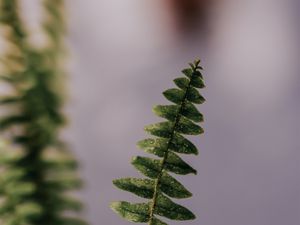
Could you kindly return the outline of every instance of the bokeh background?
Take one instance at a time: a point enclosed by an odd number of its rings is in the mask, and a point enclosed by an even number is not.
[[[114,189],[111,179],[126,176],[140,176],[129,163],[131,157],[143,153],[135,147],[136,142],[145,137],[143,126],[158,121],[151,111],[151,106],[167,102],[160,93],[165,89],[173,86],[171,80],[179,75],[182,68],[196,58],[201,58],[207,87],[202,93],[208,101],[198,108],[205,114],[205,135],[194,139],[200,151],[200,157],[185,157],[200,173],[196,176],[178,177],[194,194],[193,198],[182,202],[198,215],[198,220],[183,223],[187,225],[300,225],[300,102],[300,50],[300,0],[91,0],[67,0],[67,14],[69,25],[67,41],[69,49],[68,79],[69,99],[66,109],[70,124],[63,134],[70,144],[82,166],[80,172],[86,184],[85,189],[79,194],[87,205],[84,215],[92,225],[125,225],[129,223],[121,219],[108,208],[109,202],[115,200],[138,200],[127,193]],[[38,0],[25,0],[23,5],[28,22],[34,32],[40,16]],[[39,37],[31,37],[37,41]],[[174,222],[170,224],[184,224]]]

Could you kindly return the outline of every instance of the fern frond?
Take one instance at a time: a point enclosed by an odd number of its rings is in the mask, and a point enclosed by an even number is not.
[[[0,156],[0,167],[1,171],[0,178],[0,223],[15,225],[67,225],[76,224],[80,225],[87,224],[75,216],[67,216],[65,212],[72,212],[77,213],[82,207],[81,203],[70,193],[83,185],[75,172],[77,168],[77,163],[69,151],[65,148],[60,139],[59,132],[65,124],[65,118],[61,111],[63,106],[62,98],[54,84],[58,82],[61,70],[58,57],[62,43],[61,30],[52,29],[51,41],[55,37],[56,48],[49,53],[49,48],[37,49],[28,43],[26,38],[27,34],[24,24],[19,16],[18,6],[19,0],[0,0],[0,25],[5,28],[5,37],[9,47],[5,55],[5,64],[1,65],[5,68],[5,74],[0,75],[3,80],[12,87],[12,93],[0,98],[1,109],[9,106],[10,112],[0,118],[0,130],[10,138],[11,142],[18,146],[18,150],[13,154],[9,153],[10,149],[5,149],[4,154]],[[49,21],[49,27],[52,22],[58,23],[64,16],[56,11],[56,0],[46,1],[50,6],[46,7],[45,15],[55,16],[59,19]]]
[[[153,110],[156,115],[167,120],[167,121],[154,124],[145,127],[145,131],[155,137],[142,140],[137,143],[138,147],[145,151],[158,157],[159,158],[153,158],[138,156],[133,158],[131,162],[134,167],[148,178],[123,178],[114,180],[113,184],[120,189],[130,192],[140,197],[148,199],[146,203],[131,203],[123,201],[111,203],[111,208],[118,214],[130,222],[147,223],[150,225],[168,225],[156,217],[159,216],[174,220],[193,220],[196,216],[188,209],[172,201],[171,198],[175,198],[179,199],[191,197],[192,193],[189,191],[169,173],[181,175],[196,174],[196,170],[181,158],[178,154],[192,154],[197,155],[198,151],[195,145],[187,139],[184,135],[199,135],[204,132],[201,126],[195,123],[203,122],[203,116],[194,105],[197,104],[202,104],[205,100],[197,89],[205,87],[201,72],[200,61],[198,60],[182,71],[185,77],[181,77],[174,80],[177,88],[169,89],[162,93],[166,98],[174,104],[168,105],[159,105],[154,107]]]

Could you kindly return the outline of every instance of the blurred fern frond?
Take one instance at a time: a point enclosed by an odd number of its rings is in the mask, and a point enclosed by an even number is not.
[[[53,49],[48,46],[42,49],[38,49],[29,44],[25,26],[19,15],[19,0],[0,0],[0,26],[7,45],[0,78],[10,87],[10,93],[0,97],[0,107],[5,112],[0,115],[0,128],[2,135],[11,140],[13,146],[18,146],[18,151],[16,152],[10,148],[1,150],[0,165],[2,172],[0,178],[0,223],[6,225],[85,225],[86,223],[73,214],[81,211],[82,205],[70,191],[80,188],[83,182],[76,176],[77,162],[59,138],[59,132],[65,123],[65,118],[62,113],[63,101],[56,84],[62,70],[58,59],[63,43],[62,33],[59,24],[63,24],[63,18],[61,1],[51,0],[45,0],[45,14],[50,28],[52,23],[51,34],[46,32],[47,37],[54,42],[57,47]]]
[[[131,203],[123,201],[114,202],[110,205],[112,209],[128,221],[139,223],[147,223],[150,225],[168,225],[156,216],[165,217],[169,219],[182,221],[195,219],[195,216],[189,209],[174,202],[171,198],[175,198],[179,199],[191,197],[192,193],[186,189],[183,185],[168,173],[181,175],[194,174],[198,172],[181,158],[178,154],[192,154],[197,155],[198,151],[195,145],[187,139],[184,135],[199,135],[204,132],[200,126],[195,123],[203,122],[203,116],[194,105],[197,104],[202,104],[205,100],[196,89],[205,87],[201,72],[202,69],[199,59],[182,71],[185,77],[181,77],[174,80],[177,88],[168,89],[162,94],[174,104],[168,105],[158,105],[153,108],[154,113],[158,116],[168,120],[145,127],[145,131],[156,137],[142,140],[138,142],[138,146],[147,153],[152,154],[159,158],[154,158],[139,156],[133,158],[131,163],[138,171],[148,178],[124,178],[113,180],[114,185],[120,189],[130,192],[140,197],[148,199],[146,203]]]

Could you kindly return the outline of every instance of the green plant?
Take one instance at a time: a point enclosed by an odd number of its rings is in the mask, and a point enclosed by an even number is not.
[[[1,30],[6,40],[7,50],[2,62],[1,80],[10,88],[10,95],[2,96],[0,100],[2,110],[6,111],[6,115],[1,115],[0,122],[1,133],[14,144],[11,148],[2,148],[0,159],[1,172],[0,179],[0,224],[7,225],[81,225],[87,224],[75,216],[68,216],[65,212],[78,212],[83,205],[69,192],[81,187],[81,182],[75,173],[77,163],[59,137],[59,132],[65,124],[65,119],[61,111],[63,102],[58,85],[61,73],[60,60],[63,45],[62,38],[63,33],[61,28],[62,20],[62,0],[44,0],[46,18],[43,26],[48,43],[42,48],[37,48],[29,43],[25,26],[19,16],[19,0],[0,0],[0,15]]]
[[[191,211],[184,207],[173,202],[169,197],[181,199],[193,196],[186,188],[168,173],[169,172],[181,175],[192,174],[197,174],[196,170],[189,165],[179,157],[177,153],[186,154],[198,154],[198,148],[182,135],[198,135],[203,133],[203,129],[198,125],[193,122],[203,122],[203,116],[197,109],[194,104],[202,104],[205,100],[199,93],[196,88],[205,88],[201,72],[202,68],[199,65],[200,61],[198,60],[182,71],[186,77],[181,77],[173,80],[178,88],[169,89],[162,93],[168,100],[176,104],[168,105],[158,105],[153,108],[154,113],[158,116],[167,119],[167,121],[151,125],[145,127],[145,131],[156,137],[143,140],[138,142],[137,146],[147,153],[153,154],[158,157],[157,159],[139,156],[133,158],[131,162],[136,169],[148,178],[124,178],[113,180],[115,186],[123,190],[128,191],[140,197],[149,199],[147,203],[131,203],[123,201],[114,202],[110,205],[112,209],[128,221],[142,223],[147,223],[150,225],[166,225],[166,223],[157,218],[155,215],[161,216],[173,220],[188,220],[195,219],[195,215]]]

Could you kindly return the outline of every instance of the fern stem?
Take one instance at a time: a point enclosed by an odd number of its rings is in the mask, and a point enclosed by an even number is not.
[[[170,150],[170,146],[173,140],[177,126],[178,126],[180,119],[182,115],[181,113],[185,106],[185,104],[187,97],[188,92],[191,86],[192,77],[191,77],[188,85],[185,91],[185,95],[184,95],[183,99],[180,104],[180,107],[176,116],[174,124],[170,137],[168,141],[167,147],[165,152],[161,163],[161,167],[158,175],[156,179],[155,180],[154,192],[152,200],[152,202],[150,210],[150,215],[149,224],[147,225],[153,225],[154,216],[154,212],[156,207],[159,188],[161,182],[161,178],[163,174],[165,168],[166,160],[168,159],[168,155]],[[194,69],[193,67],[193,74],[197,68],[198,65],[196,65]]]

